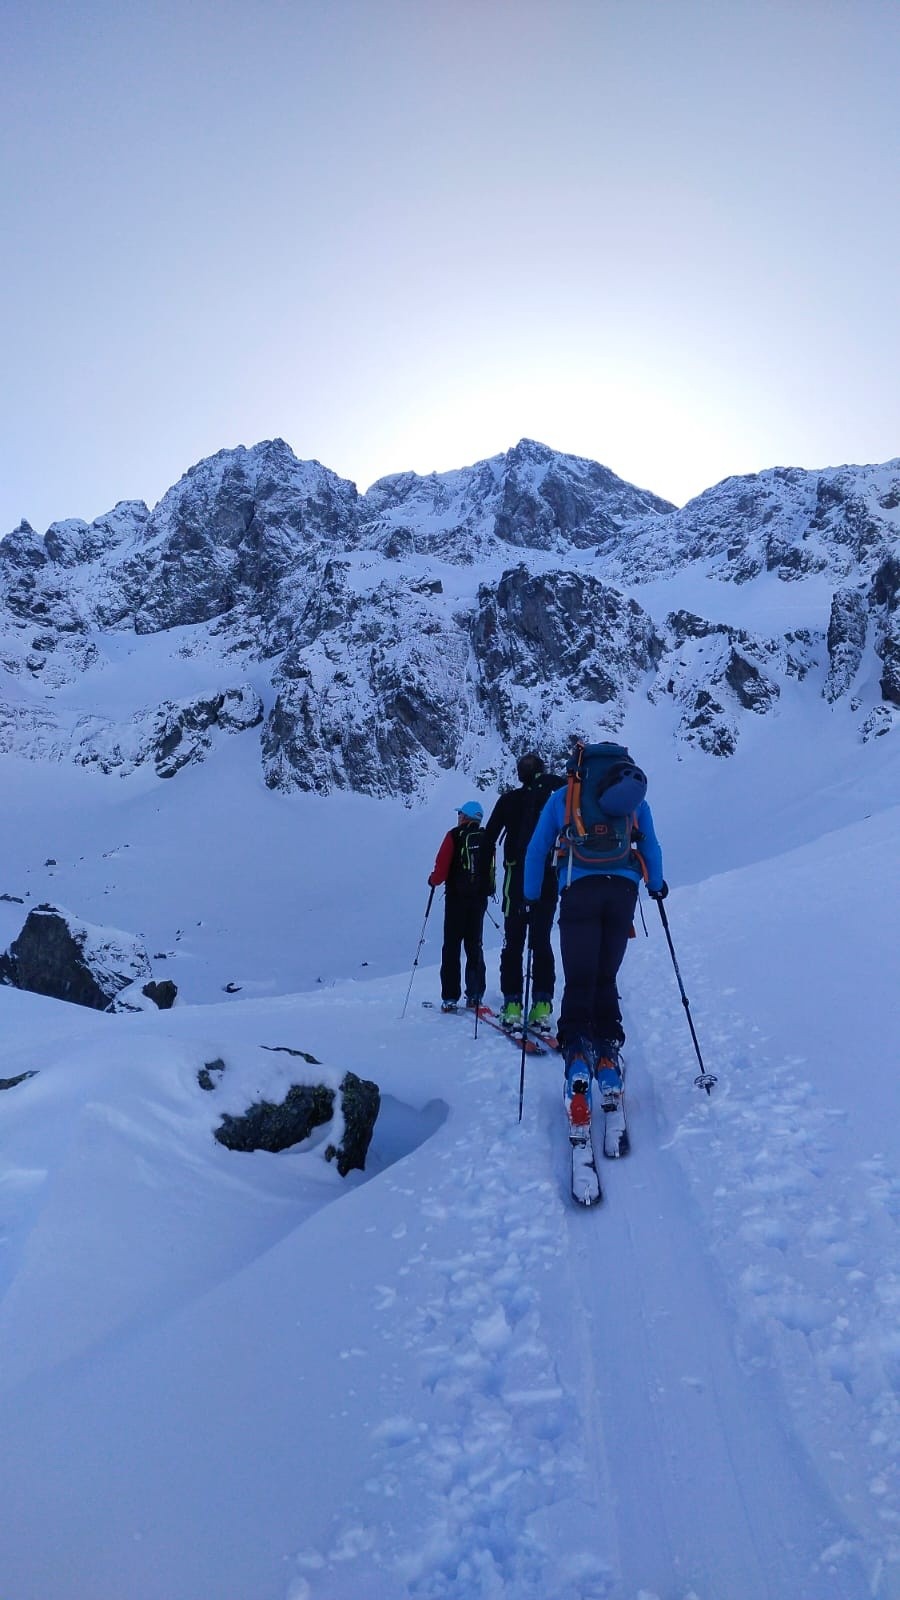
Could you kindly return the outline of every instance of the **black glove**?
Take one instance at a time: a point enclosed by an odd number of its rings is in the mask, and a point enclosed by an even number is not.
[[[532,924],[535,914],[538,909],[538,902],[525,900],[524,904],[525,920],[529,926]]]
[[[660,888],[656,890],[651,889],[648,891],[651,898],[656,901],[663,901],[668,895],[669,891],[667,883],[664,879]]]

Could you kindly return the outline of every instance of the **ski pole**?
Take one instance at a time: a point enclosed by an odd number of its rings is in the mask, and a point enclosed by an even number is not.
[[[474,1038],[477,1042],[478,1036],[478,1026],[480,1018],[480,1009],[484,999],[485,980],[483,977],[481,990],[476,998],[474,1032]],[[479,946],[479,956],[480,970],[484,975],[485,969],[483,950],[483,946]]]
[[[529,918],[527,929],[527,942],[522,1041],[520,1073],[519,1098],[518,1120],[521,1124],[523,1114],[524,1087],[528,1032],[528,1018],[530,1003],[530,994],[532,970],[532,948],[531,923]]]
[[[435,887],[431,886],[421,933],[415,955],[409,984],[401,1013],[401,1021],[405,1016],[408,1002],[420,954],[424,943],[426,927],[435,892]]]
[[[694,1079],[695,1086],[705,1089],[708,1095],[717,1082],[717,1077],[705,1069],[689,1005],[672,940],[668,921],[662,901],[656,900],[671,956],[694,1047],[701,1070],[700,1074]]]

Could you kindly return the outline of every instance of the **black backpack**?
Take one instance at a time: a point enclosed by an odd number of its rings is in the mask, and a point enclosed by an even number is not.
[[[487,851],[484,827],[474,827],[467,824],[453,830],[456,835],[456,847],[452,869],[453,887],[459,892],[475,895],[491,895],[494,888],[494,867],[493,854]]]
[[[626,747],[610,742],[597,744],[578,744],[569,765],[564,821],[556,846],[556,864],[577,862],[580,867],[602,872],[634,864],[643,874],[643,863],[635,847],[640,837],[635,813],[647,794],[647,779],[642,770],[634,764]]]

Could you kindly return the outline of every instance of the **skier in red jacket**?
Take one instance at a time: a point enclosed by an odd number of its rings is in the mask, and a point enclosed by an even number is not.
[[[461,996],[461,947],[465,948],[465,1001],[467,1009],[475,1009],[483,996],[485,985],[485,966],[482,947],[483,923],[489,895],[492,891],[492,859],[484,844],[483,807],[476,801],[468,801],[458,809],[456,826],[449,831],[442,842],[428,884],[433,887],[445,884],[444,922],[441,970],[442,1010],[450,1012],[457,1010]]]

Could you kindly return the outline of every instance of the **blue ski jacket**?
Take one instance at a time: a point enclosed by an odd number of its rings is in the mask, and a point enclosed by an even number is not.
[[[547,858],[564,826],[566,789],[562,787],[549,797],[540,815],[526,853],[524,869],[524,899],[528,901],[539,900]],[[656,835],[651,811],[647,802],[643,800],[636,813],[637,826],[642,836],[638,846],[647,868],[649,890],[659,890],[663,883],[662,851]],[[629,877],[640,884],[642,876],[639,866],[624,865],[620,867],[603,867],[604,875]],[[569,862],[567,854],[560,861],[557,868],[561,889],[569,882]],[[571,881],[594,874],[593,869],[572,861]]]

